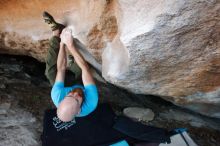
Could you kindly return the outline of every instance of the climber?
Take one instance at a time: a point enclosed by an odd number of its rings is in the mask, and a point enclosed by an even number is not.
[[[60,120],[66,122],[73,120],[75,116],[80,117],[85,116],[89,114],[94,111],[97,105],[98,101],[98,94],[96,85],[90,71],[89,67],[87,63],[74,44],[74,40],[72,36],[71,30],[67,28],[63,25],[56,22],[52,16],[48,13],[44,11],[43,16],[46,23],[51,27],[53,35],[50,41],[50,45],[47,56],[46,61],[46,69],[45,74],[49,81],[52,86],[51,95],[53,102],[57,108],[57,115]],[[75,85],[68,87],[64,87],[65,74],[67,67],[67,62],[66,51],[69,51],[74,58],[75,62],[71,61],[69,65],[69,69],[75,74],[75,81],[81,76],[83,85]]]

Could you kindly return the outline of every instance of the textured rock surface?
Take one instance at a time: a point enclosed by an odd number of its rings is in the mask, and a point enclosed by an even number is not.
[[[48,39],[51,35],[50,29],[48,27],[44,22],[42,18],[42,12],[47,11],[51,13],[58,21],[72,27],[75,31],[74,35],[86,44],[87,36],[95,23],[99,21],[99,18],[104,10],[106,2],[105,0],[97,1],[96,0],[88,1],[72,0],[58,1],[54,2],[53,0],[39,1],[30,1],[2,0],[0,3],[0,22],[1,20],[0,29],[0,53],[19,54],[31,56],[41,61],[45,60],[48,44]]]
[[[146,122],[151,121],[154,119],[154,112],[150,109],[146,108],[134,107],[127,107],[129,108],[125,108],[123,111],[123,114],[128,117],[131,118],[136,119],[134,120],[142,121]]]
[[[4,86],[4,88],[0,88],[0,123],[5,123],[0,126],[0,146],[15,146],[22,145],[35,146],[41,144],[40,139],[42,132],[43,117],[45,109],[55,108],[51,100],[50,93],[51,88],[44,75],[45,64],[38,62],[32,58],[6,55],[0,54],[0,86]],[[132,107],[149,108],[153,110],[155,114],[154,120],[148,122],[147,124],[152,126],[161,127],[169,129],[173,129],[179,127],[185,127],[199,146],[205,146],[218,145],[220,142],[220,119],[209,118],[195,113],[189,112],[188,110],[180,108],[161,99],[150,96],[132,94],[114,86],[107,84],[96,82],[99,92],[99,103],[109,103],[118,115],[122,115],[123,110],[127,107]],[[19,132],[19,135],[14,135]]]
[[[112,0],[87,0],[83,1],[75,0],[68,0],[55,2],[51,0],[41,1],[29,1],[1,0],[0,5],[0,53],[21,54],[32,56],[42,61],[44,60],[47,50],[48,39],[50,36],[50,32],[47,26],[43,22],[41,16],[41,12],[46,10],[52,13],[60,22],[64,22],[74,30],[74,36],[80,40],[88,49],[93,56],[102,67],[102,72],[103,76],[107,81],[136,93],[158,95],[176,104],[206,115],[220,118],[220,54],[220,0],[200,0],[188,1],[166,0],[150,1],[120,0],[116,1]],[[95,61],[91,59],[87,60],[91,62]]]
[[[202,0],[188,1],[180,1],[172,0],[164,1],[160,0],[155,2],[149,1],[120,0],[119,3],[121,14],[119,25],[120,23],[118,36],[106,49],[103,54],[103,76],[109,81],[117,85],[136,93],[159,95],[175,104],[180,105],[209,116],[220,118],[220,81],[220,64],[220,25],[219,21],[220,17],[220,1],[206,1]],[[123,57],[123,62],[119,60]]]
[[[41,119],[43,118],[43,113],[46,108],[51,108],[50,91],[50,87],[48,83],[44,79],[42,76],[44,72],[40,66],[41,64],[35,60],[31,59],[23,61],[20,59],[10,58],[4,57],[7,55],[1,55],[0,58],[0,121],[0,146],[41,146],[40,135],[42,132],[42,120],[39,120],[39,117],[36,117],[36,113],[41,114]],[[33,107],[37,111],[33,113]],[[37,66],[33,66],[34,63]],[[44,101],[45,103],[40,102]]]
[[[2,112],[0,115],[0,131],[1,129],[0,136],[1,146],[8,145],[8,146],[13,145],[31,145],[36,146],[41,144],[38,141],[38,136],[36,132],[37,130],[35,129],[39,128],[39,123],[37,128],[37,126],[36,119],[28,112],[27,112],[20,108],[16,107],[12,107],[7,109],[6,109],[4,115]],[[0,108],[2,108],[11,103],[2,103],[0,106]]]

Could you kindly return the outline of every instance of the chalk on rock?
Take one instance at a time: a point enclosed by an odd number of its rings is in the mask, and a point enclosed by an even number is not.
[[[150,109],[146,108],[134,107],[127,107],[129,108],[125,108],[123,111],[123,114],[128,117],[139,121],[143,121],[145,122],[152,121],[154,118],[154,112]]]

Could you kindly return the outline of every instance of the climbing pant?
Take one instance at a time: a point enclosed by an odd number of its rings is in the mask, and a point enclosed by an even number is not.
[[[49,47],[46,59],[46,67],[45,74],[49,81],[51,85],[53,85],[55,81],[57,70],[57,59],[59,51],[60,43],[61,39],[59,37],[55,36],[54,36],[50,39],[49,43]],[[69,69],[73,74],[74,72],[74,77],[76,81],[81,75],[81,71],[80,67],[75,63],[77,62],[73,62],[69,65]],[[68,79],[68,76],[67,77]]]

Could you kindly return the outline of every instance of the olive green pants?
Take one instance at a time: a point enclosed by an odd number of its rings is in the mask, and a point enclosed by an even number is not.
[[[54,36],[50,39],[49,44],[49,49],[47,54],[46,63],[46,67],[45,74],[49,81],[51,85],[53,85],[55,81],[57,70],[57,59],[59,51],[60,43],[61,39],[58,37]],[[73,73],[74,73],[74,76],[75,80],[79,79],[81,76],[81,70],[79,66],[74,62],[71,62],[69,66],[69,70]],[[68,79],[68,76],[67,77]]]

